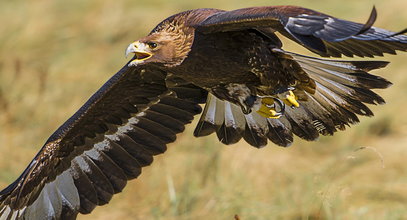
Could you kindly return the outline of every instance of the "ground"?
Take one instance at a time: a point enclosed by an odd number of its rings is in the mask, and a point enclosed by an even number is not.
[[[390,88],[379,92],[387,101],[387,105],[371,107],[375,113],[374,118],[363,118],[360,124],[332,137],[323,137],[314,143],[302,141],[297,138],[290,148],[281,148],[271,144],[262,149],[255,149],[243,142],[230,146],[222,146],[214,136],[197,139],[192,137],[193,124],[172,144],[164,155],[158,156],[152,166],[145,169],[139,178],[130,182],[121,194],[114,196],[110,204],[96,209],[91,215],[81,216],[80,219],[233,219],[236,214],[243,220],[256,219],[407,219],[407,171],[405,160],[407,153],[407,120],[405,116],[407,79],[407,53],[383,58],[392,62],[386,69],[378,70],[373,73],[386,77],[395,84]],[[29,1],[16,0],[0,2],[0,110],[0,188],[7,186],[20,174],[52,132],[80,107],[94,91],[98,88],[127,61],[124,57],[124,51],[128,44],[143,36],[164,18],[177,12],[193,8],[210,7],[228,9],[265,5],[288,4],[300,5],[342,18],[362,22],[368,18],[372,6],[376,5],[379,14],[377,26],[397,31],[407,27],[406,0],[329,1],[325,0],[247,1],[243,0],[171,1],[158,0],[116,1],[49,0]],[[310,54],[301,48],[290,42],[285,41],[285,49]]]

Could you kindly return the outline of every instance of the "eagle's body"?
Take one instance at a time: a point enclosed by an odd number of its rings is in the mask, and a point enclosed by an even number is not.
[[[167,143],[175,141],[176,135],[202,111],[200,104],[206,104],[194,133],[198,137],[215,133],[223,144],[233,144],[243,139],[254,147],[263,147],[270,141],[280,146],[292,145],[294,135],[309,141],[316,140],[320,134],[329,135],[359,121],[357,115],[372,116],[372,111],[364,104],[383,104],[385,100],[371,90],[386,88],[392,84],[381,77],[372,75],[368,71],[386,66],[388,62],[376,61],[345,61],[315,58],[284,51],[281,42],[274,32],[278,32],[313,52],[325,57],[355,56],[370,57],[407,50],[407,36],[400,32],[396,33],[372,26],[377,14],[374,9],[366,25],[340,19],[304,8],[292,6],[274,6],[238,9],[233,11],[224,11],[216,9],[197,9],[176,14],[164,20],[145,37],[129,45],[125,54],[134,53],[134,57],[93,95],[89,100],[48,139],[43,147],[19,178],[0,193],[0,219],[73,219],[79,213],[88,214],[97,206],[107,204],[114,194],[120,192],[129,180],[139,176],[142,168],[151,164],[155,155],[165,152]]]
[[[249,33],[239,33],[222,33],[211,35],[203,35],[197,34],[194,44],[192,46],[187,58],[184,61],[182,66],[176,67],[174,69],[174,74],[201,87],[210,89],[226,83],[238,83],[242,84],[246,83],[255,84],[260,84],[258,77],[252,72],[252,68],[249,63],[250,58],[255,56],[253,49],[262,44],[258,42],[257,36],[248,36]]]
[[[243,110],[250,111],[254,103],[246,104],[246,100],[257,95],[264,96],[273,96],[284,89],[295,85],[297,80],[294,75],[302,70],[296,62],[286,59],[278,53],[273,51],[273,49],[280,49],[282,44],[275,34],[273,30],[260,28],[258,31],[254,29],[223,32],[207,33],[196,32],[192,30],[194,26],[216,13],[222,12],[221,10],[211,9],[198,9],[180,13],[165,20],[156,27],[149,36],[161,34],[161,32],[170,32],[175,29],[177,33],[184,36],[181,44],[190,48],[187,53],[182,53],[180,60],[183,65],[164,65],[163,70],[183,79],[214,94],[218,98],[228,101],[241,106]],[[308,78],[305,73],[303,77]],[[170,26],[170,30],[166,29]]]
[[[184,61],[182,66],[171,68],[168,70],[175,75],[195,85],[205,89],[214,94],[219,98],[230,101],[235,104],[239,104],[238,97],[234,97],[230,94],[233,90],[239,96],[248,96],[258,94],[271,95],[272,89],[276,86],[269,83],[278,81],[269,80],[267,83],[261,81],[260,76],[256,75],[256,71],[266,72],[271,76],[277,75],[281,68],[273,68],[278,65],[278,60],[267,47],[267,43],[258,36],[247,32],[234,32],[232,33],[223,33],[210,35],[196,36],[195,41],[187,57]],[[260,59],[263,63],[256,62],[255,59],[259,58],[258,54],[262,54]],[[268,91],[260,90],[267,85]],[[265,50],[267,53],[259,53],[259,50]],[[286,83],[280,86],[286,86]],[[243,100],[248,97],[242,97]]]
[[[272,48],[279,48],[279,46],[274,44],[272,41],[249,31],[244,31],[240,32],[232,32],[203,35],[198,33],[192,46],[187,58],[184,60],[183,65],[175,68],[173,73],[201,87],[210,89],[231,83],[244,84],[257,89],[266,95],[272,95],[270,92],[279,85],[284,86],[288,86],[290,81],[287,77],[291,76],[285,72],[280,59],[277,54],[271,51]],[[270,91],[261,91],[260,86],[272,87]]]

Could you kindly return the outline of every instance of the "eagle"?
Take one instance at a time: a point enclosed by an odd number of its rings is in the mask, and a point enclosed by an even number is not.
[[[114,194],[121,192],[128,180],[136,178],[141,174],[142,168],[151,164],[154,156],[166,152],[167,144],[175,141],[176,135],[184,131],[185,125],[191,122],[195,115],[202,113],[194,133],[198,137],[216,134],[220,142],[228,145],[236,143],[243,138],[248,144],[258,148],[266,146],[269,141],[283,148],[292,144],[294,135],[309,141],[315,140],[321,135],[332,135],[337,131],[359,122],[358,115],[373,116],[372,111],[365,104],[384,104],[384,99],[371,90],[387,88],[392,84],[382,77],[370,74],[370,70],[384,67],[389,63],[382,61],[350,61],[306,56],[283,50],[279,36],[284,36],[322,57],[368,57],[381,56],[407,50],[407,29],[399,32],[393,32],[373,26],[377,15],[374,7],[367,22],[363,24],[340,19],[309,9],[293,6],[270,6],[246,8],[229,11],[205,8],[186,11],[170,16],[157,25],[148,35],[130,44],[124,53],[133,55],[130,61],[115,74],[71,117],[53,133],[32,161],[16,180],[0,192],[0,219],[75,219],[79,213],[88,214],[98,206],[107,204]]]

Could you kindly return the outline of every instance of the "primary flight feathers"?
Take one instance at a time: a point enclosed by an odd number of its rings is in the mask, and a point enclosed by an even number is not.
[[[372,111],[364,104],[383,104],[385,100],[371,90],[387,88],[391,83],[381,77],[373,75],[367,71],[387,66],[387,62],[377,61],[343,61],[315,58],[284,51],[281,42],[274,32],[278,32],[318,54],[327,57],[353,56],[370,57],[407,50],[407,36],[400,32],[392,32],[372,26],[376,16],[375,8],[365,25],[340,19],[308,9],[292,6],[274,6],[249,8],[227,11],[215,9],[197,9],[176,14],[164,20],[147,36],[129,45],[126,53],[134,53],[134,57],[96,92],[83,106],[50,137],[20,177],[0,193],[0,219],[75,219],[78,213],[88,214],[97,206],[107,204],[114,194],[120,192],[125,186],[127,181],[139,177],[142,168],[151,164],[155,155],[165,152],[168,143],[175,141],[176,135],[202,111],[200,104],[206,104],[193,135],[203,136],[215,133],[223,144],[234,144],[242,138],[252,146],[259,147],[265,146],[269,140],[280,146],[292,145],[294,134],[306,140],[315,140],[320,134],[329,135],[359,121],[358,115],[373,116]]]

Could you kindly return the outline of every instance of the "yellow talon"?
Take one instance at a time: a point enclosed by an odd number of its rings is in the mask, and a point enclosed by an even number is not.
[[[292,91],[288,91],[288,93],[283,101],[284,103],[290,106],[294,106],[298,108],[299,107],[299,103],[297,102],[297,98],[293,92]]]
[[[267,118],[271,118],[275,119],[280,118],[282,114],[276,111],[274,107],[269,107],[267,106],[272,106],[274,103],[275,102],[273,98],[265,97],[267,98],[262,98],[261,105],[261,106],[257,112],[260,115]]]
[[[260,108],[256,112],[263,117],[277,119],[281,117],[284,113],[284,106],[287,105],[291,107],[297,107],[297,109],[300,105],[297,101],[298,98],[291,90],[283,93],[279,93],[276,98],[272,97],[262,97],[261,102]]]

